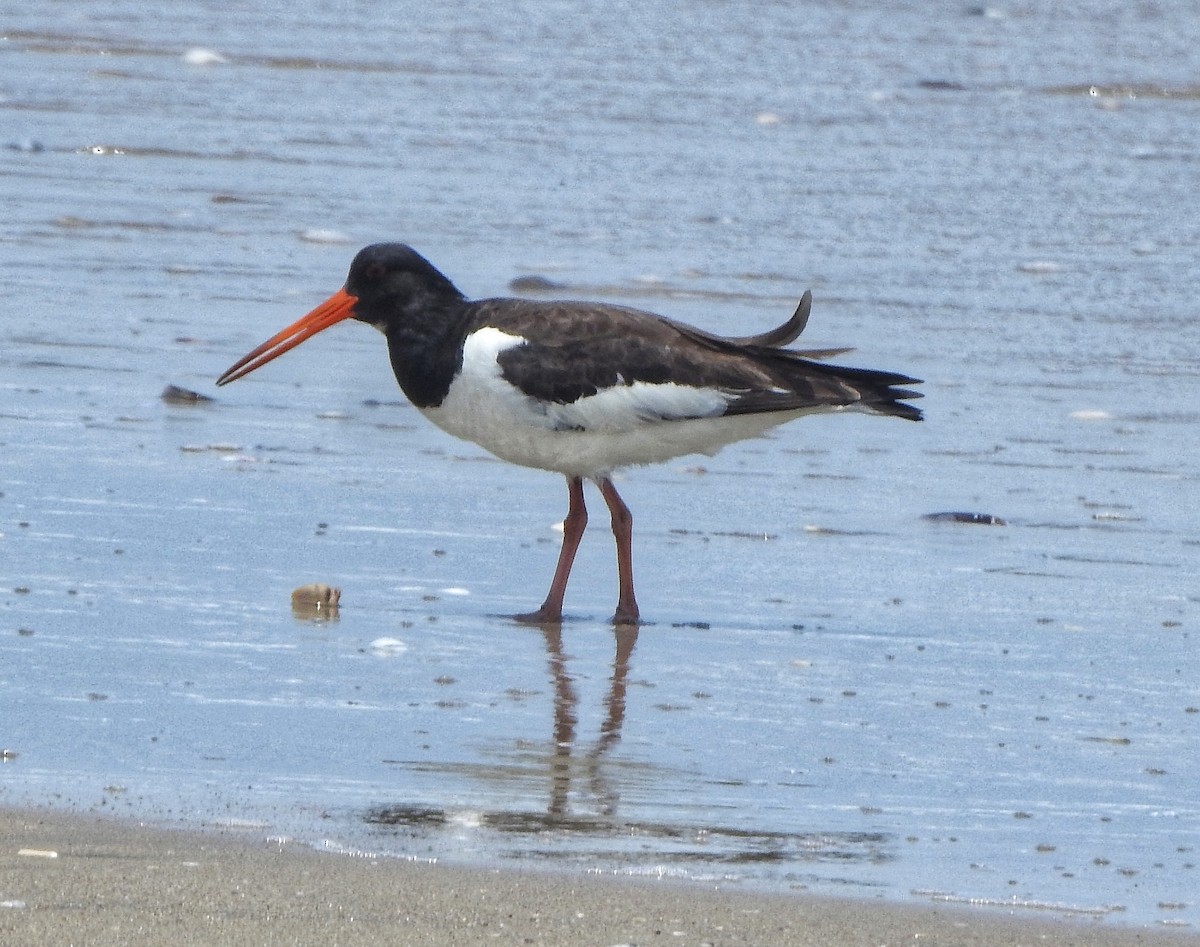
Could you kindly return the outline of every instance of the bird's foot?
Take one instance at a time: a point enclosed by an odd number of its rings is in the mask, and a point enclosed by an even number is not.
[[[536,625],[557,625],[562,623],[562,616],[561,609],[551,609],[544,605],[535,611],[513,615],[511,619],[521,624]]]
[[[611,620],[612,624],[618,626],[637,626],[641,624],[640,613],[636,607],[631,609],[619,607]]]
[[[548,609],[543,607],[534,611],[512,615],[511,620],[523,624],[536,626],[555,625],[561,625],[563,621],[561,610]],[[610,620],[614,626],[636,627],[642,624],[638,610],[619,609]]]

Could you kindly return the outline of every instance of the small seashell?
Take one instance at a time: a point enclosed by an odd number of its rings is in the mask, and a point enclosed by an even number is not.
[[[225,64],[229,61],[225,56],[211,49],[197,47],[191,48],[184,52],[181,58],[186,64],[196,66],[207,66]]]
[[[293,615],[301,619],[334,619],[338,617],[341,589],[321,583],[313,583],[296,588],[291,595],[291,604]]]

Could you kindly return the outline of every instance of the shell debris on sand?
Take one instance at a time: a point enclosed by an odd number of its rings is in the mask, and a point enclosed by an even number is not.
[[[198,47],[187,49],[180,57],[185,64],[196,66],[205,66],[220,65],[228,63],[227,57],[214,50]]]
[[[334,619],[338,617],[341,589],[322,583],[313,583],[295,588],[291,595],[291,606],[294,617],[304,619]]]
[[[373,640],[369,646],[370,651],[378,657],[396,657],[408,651],[408,646],[403,640],[392,637],[381,637]]]

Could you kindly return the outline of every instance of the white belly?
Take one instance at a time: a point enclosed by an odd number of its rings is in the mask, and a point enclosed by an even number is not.
[[[800,411],[783,414],[762,414],[646,423],[634,430],[616,431],[557,430],[524,423],[520,419],[492,410],[483,410],[473,418],[453,415],[443,407],[421,410],[424,415],[447,432],[475,443],[502,459],[519,465],[554,471],[573,476],[597,477],[622,467],[661,462],[688,454],[713,454],[728,443],[760,435],[771,428],[809,412]]]

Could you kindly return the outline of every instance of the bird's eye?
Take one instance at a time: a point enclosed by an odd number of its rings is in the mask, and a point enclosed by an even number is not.
[[[383,280],[387,273],[387,269],[386,265],[380,262],[371,262],[366,269],[364,275],[368,280],[375,281]]]

